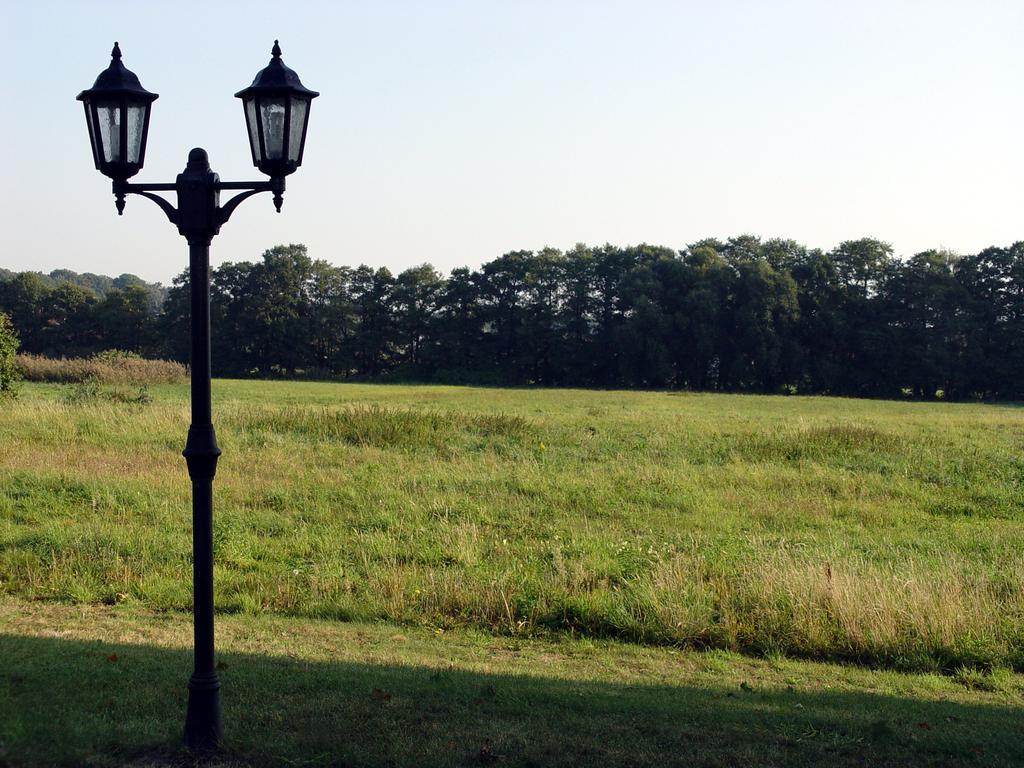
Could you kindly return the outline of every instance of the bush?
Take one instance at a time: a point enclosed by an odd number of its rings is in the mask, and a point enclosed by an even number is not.
[[[16,364],[16,355],[19,341],[9,317],[0,311],[0,396],[14,396],[16,392],[16,384],[19,378],[19,373]]]
[[[100,399],[101,392],[99,384],[95,377],[90,377],[82,381],[76,383],[71,387],[69,391],[64,392],[63,397],[64,402],[70,405],[84,405],[97,403]]]
[[[118,388],[107,390],[103,389],[95,377],[89,377],[83,381],[75,383],[63,395],[62,399],[66,404],[75,406],[94,405],[104,401],[118,404],[147,405],[153,401],[146,385],[140,386],[135,394],[128,393]]]
[[[26,354],[18,355],[16,361],[18,371],[27,381],[58,383],[82,383],[91,379],[100,384],[130,384],[138,386],[163,383],[173,383],[184,381],[187,375],[185,367],[174,361],[145,359],[136,354],[117,350],[111,350],[99,353],[89,358],[56,359]]]

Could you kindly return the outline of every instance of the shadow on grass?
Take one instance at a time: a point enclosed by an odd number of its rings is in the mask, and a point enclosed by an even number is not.
[[[222,656],[222,694],[227,752],[223,765],[398,766],[599,766],[862,765],[881,766],[964,765],[1007,766],[1024,764],[1023,713],[1013,708],[923,701],[859,693],[637,685],[470,673],[447,669],[317,662],[229,653]],[[0,766],[162,766],[187,764],[179,745],[190,653],[157,647],[0,635]]]

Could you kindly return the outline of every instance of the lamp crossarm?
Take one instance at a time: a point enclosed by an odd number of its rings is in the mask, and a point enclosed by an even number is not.
[[[116,197],[116,207],[119,215],[123,215],[126,194],[136,194],[155,202],[167,216],[171,223],[177,225],[179,220],[178,211],[170,201],[154,193],[160,191],[173,191],[177,188],[175,184],[138,184],[114,181],[113,186],[113,191]]]
[[[213,220],[217,229],[227,221],[242,202],[258,193],[265,192],[273,192],[275,208],[280,212],[285,184],[284,176],[264,181],[222,182],[218,180],[211,182],[212,192],[241,190],[223,205],[217,204],[213,211]],[[113,186],[118,214],[123,215],[126,194],[135,194],[150,200],[158,205],[172,224],[179,226],[182,221],[180,209],[156,192],[178,192],[180,205],[180,195],[184,188],[177,183],[130,183],[123,181],[114,181]]]
[[[285,177],[277,177],[266,181],[244,182],[216,182],[215,187],[218,191],[225,190],[244,190],[230,199],[217,209],[217,216],[218,226],[226,223],[237,207],[248,198],[262,192],[272,192],[274,196],[274,202],[277,212],[281,211],[282,198],[285,187]]]

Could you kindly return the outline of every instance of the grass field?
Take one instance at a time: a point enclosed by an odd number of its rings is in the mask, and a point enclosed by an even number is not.
[[[322,665],[324,679],[372,682],[381,674],[415,701],[452,647],[454,691],[489,690],[496,674],[548,715],[531,749],[506,728],[539,726],[507,700],[482,720],[452,711],[439,694],[423,712],[411,707],[392,723],[398,731],[455,719],[466,739],[414,756],[400,734],[383,750],[341,764],[457,765],[489,759],[490,748],[466,751],[475,738],[493,738],[503,765],[660,765],[669,753],[689,764],[858,764],[1012,764],[1021,754],[1024,651],[1024,411],[1013,406],[904,403],[819,398],[220,381],[214,385],[215,421],[223,454],[215,486],[216,597],[230,653],[280,660],[277,667]],[[73,400],[60,385],[27,385],[18,401],[0,406],[0,595],[4,595],[4,658],[63,659],[80,644],[118,637],[154,670],[164,656],[185,669],[180,613],[190,609],[190,510],[181,446],[188,419],[186,385],[153,386],[151,403]],[[418,651],[332,659],[306,640],[293,652],[268,629],[289,621],[290,633],[345,638],[360,630],[383,641],[397,634],[421,639]],[[940,739],[928,717],[910,740],[901,730],[930,701],[949,723],[975,723]],[[851,713],[812,721],[832,741],[798,738],[795,704]],[[107,746],[73,738],[49,745],[65,760],[101,759]],[[328,765],[326,741],[282,740],[282,755]],[[495,644],[523,644],[533,655],[530,678],[493,657]],[[577,760],[569,761],[557,740],[587,715],[575,699],[577,689],[594,701],[593,719],[575,731]],[[13,760],[31,741],[28,728],[0,728],[0,744]],[[169,732],[140,717],[131,744],[163,744]],[[268,749],[247,732],[239,759],[258,762]],[[43,710],[28,684],[7,683],[7,708],[21,695]],[[721,738],[682,744],[684,733],[705,733],[710,722],[722,724]],[[624,717],[634,706],[658,715],[647,726]],[[792,686],[781,669],[824,682]],[[364,713],[353,711],[384,728],[394,714]],[[636,654],[648,660],[645,675],[630,676]],[[810,698],[785,700],[787,685]],[[633,752],[613,746],[632,737]],[[102,618],[110,633],[89,629]],[[165,680],[177,692],[181,674]],[[769,699],[742,698],[753,689]],[[763,752],[757,734],[775,746]]]

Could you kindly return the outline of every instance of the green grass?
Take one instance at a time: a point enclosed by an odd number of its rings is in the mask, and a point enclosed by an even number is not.
[[[907,674],[781,659],[755,660],[720,651],[692,652],[562,636],[556,642],[499,637],[469,629],[440,634],[429,629],[263,617],[229,616],[218,622],[226,751],[221,766],[480,766],[603,768],[607,766],[916,766],[1017,766],[1024,758],[1021,726],[1024,680],[1015,675],[979,675],[975,683],[933,674]],[[125,607],[72,607],[0,601],[0,624],[19,634],[0,634],[0,744],[14,765],[159,768],[190,765],[180,743],[192,638],[187,617]]]
[[[837,662],[917,681],[897,707],[918,707],[919,680],[942,680],[972,702],[1019,687],[1024,649],[1024,411],[1014,406],[865,401],[824,398],[216,381],[214,413],[223,456],[215,485],[216,602],[237,628],[288,620],[305,627],[384,621],[382,632],[464,637],[485,657],[490,643],[524,643],[541,650],[593,643],[622,654],[715,651],[685,658],[719,659],[725,681],[749,663],[761,674],[787,658]],[[187,476],[180,453],[188,420],[188,389],[182,385],[154,386],[151,403],[69,403],[61,386],[29,384],[19,400],[0,407],[0,594],[21,610],[66,611],[68,605],[113,606],[117,617],[144,626],[190,608],[190,513]],[[626,673],[608,661],[608,676],[586,688],[607,717],[582,726],[581,750],[593,749],[616,710],[702,707],[737,729],[766,712],[788,712],[781,698],[730,716],[734,696],[712,706],[705,692],[680,691],[675,681],[632,700]],[[700,733],[702,720],[670,737],[654,728],[639,749],[682,749],[680,733]],[[334,681],[380,672],[325,659],[317,669]],[[63,658],[63,641],[44,637],[36,643],[42,658]],[[818,686],[813,705],[838,709],[847,699]],[[423,671],[400,669],[386,673],[413,692]],[[554,712],[572,688],[552,683],[543,699]],[[634,759],[620,752],[608,764],[658,764],[653,752]],[[744,761],[742,752],[708,752],[722,764]],[[543,766],[564,760],[557,751],[528,758]],[[496,716],[514,724],[530,713],[501,710]],[[272,657],[284,650],[270,642],[251,652]],[[397,722],[407,727],[424,713],[409,709]],[[577,722],[551,720],[551,738]],[[408,743],[397,764],[435,764],[408,758]],[[142,644],[154,660],[171,653]],[[462,688],[491,685],[469,676]],[[291,756],[311,756],[296,740]],[[864,754],[846,742],[841,755]],[[869,706],[852,694],[851,707]],[[545,663],[537,675],[556,675]]]
[[[224,451],[216,486],[217,601],[221,611],[472,627],[509,635],[567,632],[657,644],[839,660],[903,669],[952,671],[963,666],[1024,668],[1024,495],[1022,491],[1024,412],[1013,407],[877,402],[830,399],[241,382],[215,383],[218,436]],[[0,415],[0,592],[24,598],[93,603],[128,602],[155,609],[189,609],[189,485],[179,453],[187,418],[187,387],[156,387],[150,406],[111,403],[77,406],[61,401],[58,387],[36,386]]]

